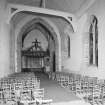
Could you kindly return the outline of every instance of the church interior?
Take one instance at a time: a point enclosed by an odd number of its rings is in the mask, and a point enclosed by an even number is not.
[[[104,44],[105,42],[105,11],[105,0],[0,0],[0,105],[105,105],[105,50]]]

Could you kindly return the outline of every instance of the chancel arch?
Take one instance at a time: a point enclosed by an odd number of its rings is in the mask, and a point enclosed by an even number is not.
[[[21,29],[19,34],[17,38],[17,69],[21,68],[22,66],[22,62],[18,62],[21,61],[22,61],[22,56],[21,58],[22,53],[21,52],[23,49],[24,41],[28,34],[34,30],[40,31],[44,36],[46,39],[48,43],[48,49],[46,51],[50,53],[50,62],[51,62],[53,63],[48,64],[51,66],[49,67],[53,69],[50,69],[55,71],[54,68],[57,70],[61,70],[60,69],[61,62],[59,62],[61,58],[59,57],[61,56],[60,51],[61,51],[60,48],[60,39],[58,40],[58,36],[54,29],[54,27],[53,27],[47,22],[43,19],[38,17],[36,18],[35,18],[27,22]],[[56,63],[54,66],[53,62],[54,62],[56,61]],[[53,49],[52,51],[52,44],[54,48]],[[48,55],[46,58],[47,60]],[[60,35],[59,37],[60,38]]]

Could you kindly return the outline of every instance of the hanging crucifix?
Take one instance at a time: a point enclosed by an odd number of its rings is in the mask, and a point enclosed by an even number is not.
[[[35,51],[36,50],[41,46],[39,46],[40,42],[38,42],[37,38],[34,39],[36,40],[32,42],[34,47],[35,47]]]

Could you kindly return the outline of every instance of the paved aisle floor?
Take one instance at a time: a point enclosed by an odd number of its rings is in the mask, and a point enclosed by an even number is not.
[[[49,80],[48,76],[46,76],[48,75],[40,72],[35,72],[35,75],[39,77],[41,82],[41,88],[44,88],[45,92],[45,98],[48,99],[52,99],[53,101],[53,103],[59,103],[60,101],[60,103],[64,102],[77,101],[78,100],[79,101],[81,100],[77,97],[71,92],[69,92],[65,89],[60,86],[57,82],[53,80]]]

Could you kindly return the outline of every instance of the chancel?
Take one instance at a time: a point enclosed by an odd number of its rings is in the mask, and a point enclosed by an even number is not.
[[[0,0],[0,105],[105,105],[105,11],[105,0]]]
[[[41,42],[39,42],[35,37],[35,41],[33,41],[31,46],[30,47],[23,50],[22,51],[22,60],[23,58],[22,63],[22,71],[28,71],[26,72],[31,71],[37,71],[35,70],[39,71],[43,71],[45,65],[44,64],[44,59],[47,55],[47,52],[43,50],[43,48],[41,46]]]

